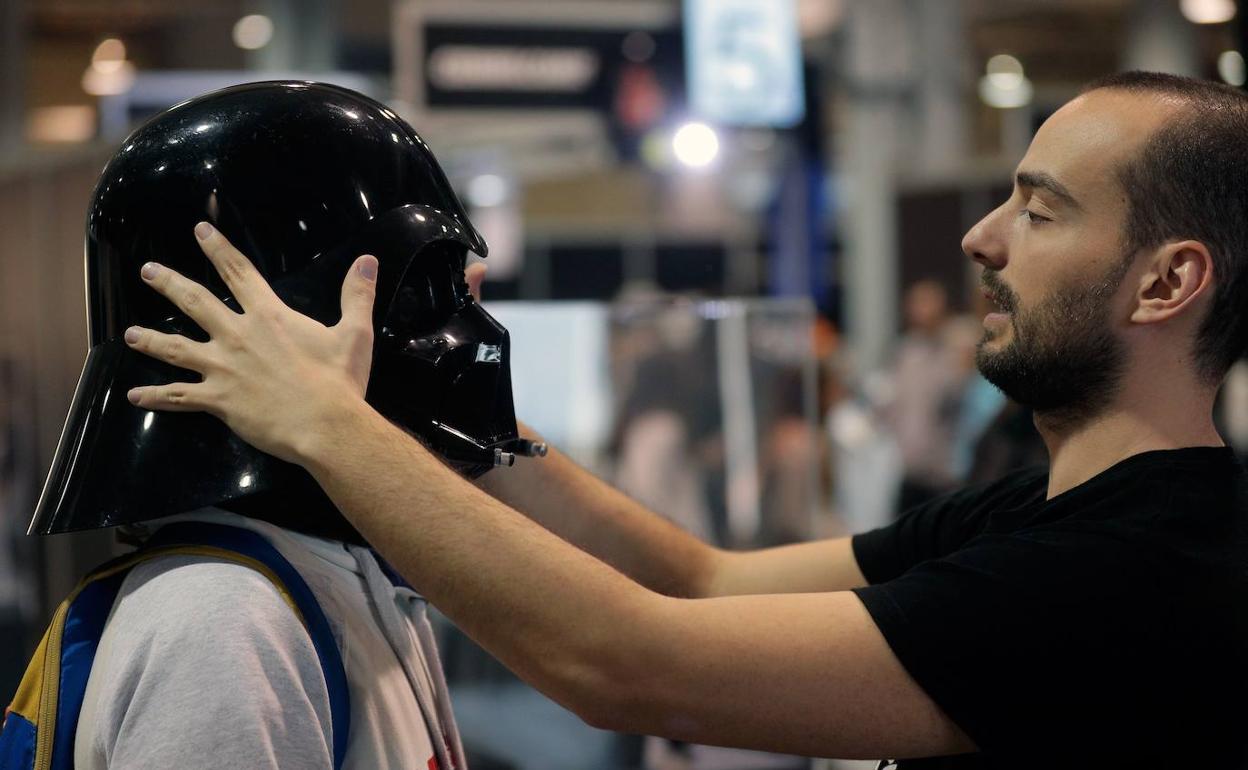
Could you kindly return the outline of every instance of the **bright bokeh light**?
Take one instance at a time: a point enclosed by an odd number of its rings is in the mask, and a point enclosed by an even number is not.
[[[123,93],[129,89],[134,82],[135,72],[133,64],[126,60],[126,49],[123,42],[116,38],[109,38],[99,43],[93,53],[91,63],[83,74],[82,87],[87,93],[97,96],[113,95]]]
[[[82,88],[89,94],[96,96],[104,96],[120,94],[128,91],[134,81],[135,73],[133,65],[127,61],[118,62],[118,67],[103,70],[93,65],[87,68],[82,80]]]
[[[998,54],[989,59],[986,66],[986,74],[996,87],[1005,90],[1012,90],[1018,88],[1026,78],[1022,64],[1016,57],[1006,54]]]
[[[986,104],[995,108],[1004,109],[1018,108],[1030,103],[1034,90],[1030,80],[1026,77],[1022,63],[1016,57],[1006,54],[999,54],[991,57],[987,62],[985,74],[979,81],[979,95]]]
[[[487,208],[500,205],[508,198],[509,188],[507,181],[500,176],[493,174],[483,174],[472,179],[467,186],[467,197],[470,205],[479,208]]]
[[[1234,0],[1181,0],[1180,7],[1185,18],[1194,23],[1201,24],[1214,24],[1227,22],[1235,16],[1236,10],[1236,4]]]
[[[714,161],[719,151],[719,138],[711,127],[703,123],[691,122],[682,126],[674,133],[672,141],[673,152],[678,161],[687,166],[695,168],[705,167]]]
[[[254,50],[262,48],[271,41],[274,30],[273,24],[269,17],[261,14],[252,14],[240,18],[235,24],[233,30],[233,40],[238,47],[247,50]]]
[[[108,38],[98,44],[92,55],[92,66],[102,72],[112,72],[122,69],[126,56],[126,49],[124,43],[118,38]]]
[[[1227,50],[1220,54],[1218,60],[1218,68],[1219,74],[1224,81],[1233,86],[1243,86],[1246,80],[1245,61],[1241,53],[1236,50]]]
[[[1034,90],[1030,81],[1024,78],[1013,88],[1001,88],[991,77],[986,75],[979,82],[979,94],[982,100],[991,107],[1002,109],[1011,109],[1025,106],[1031,102]]]

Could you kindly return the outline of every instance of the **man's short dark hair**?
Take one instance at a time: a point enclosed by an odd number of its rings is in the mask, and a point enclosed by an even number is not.
[[[1172,239],[1200,240],[1209,250],[1213,261],[1214,282],[1212,303],[1195,336],[1194,355],[1200,375],[1210,382],[1219,382],[1248,346],[1248,313],[1244,307],[1248,282],[1248,95],[1236,88],[1214,82],[1160,73],[1132,71],[1106,77],[1089,84],[1084,91],[1108,89],[1176,98],[1183,103],[1175,117],[1152,135],[1137,155],[1116,170],[1129,204],[1124,228],[1128,258]]]

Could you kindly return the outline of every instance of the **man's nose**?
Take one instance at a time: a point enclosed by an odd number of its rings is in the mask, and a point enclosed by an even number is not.
[[[989,269],[1001,270],[1008,260],[1006,234],[1002,219],[1003,207],[999,207],[983,218],[966,233],[961,244],[963,252],[974,261]]]

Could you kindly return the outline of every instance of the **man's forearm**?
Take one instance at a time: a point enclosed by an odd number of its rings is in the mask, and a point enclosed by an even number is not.
[[[641,621],[661,597],[559,538],[458,476],[417,442],[361,402],[343,407],[334,418],[337,424],[311,433],[294,458],[308,469],[335,504],[385,558],[453,622],[515,672],[558,701],[581,713],[605,701],[603,676],[614,677],[620,651],[638,648],[633,637],[647,625]]]
[[[546,458],[518,463],[514,467],[493,471],[480,478],[477,486],[566,540],[611,565],[652,590],[672,596],[696,597],[705,595],[725,554],[701,541],[589,473],[553,447]],[[524,437],[535,439],[541,438],[526,426],[521,426]]]

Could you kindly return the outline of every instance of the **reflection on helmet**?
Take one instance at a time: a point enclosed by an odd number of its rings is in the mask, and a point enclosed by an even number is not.
[[[197,245],[191,230],[197,221],[210,221],[247,255],[288,305],[326,324],[338,321],[341,283],[357,255],[370,252],[380,260],[374,316],[375,350],[367,399],[379,412],[415,435],[466,475],[478,475],[527,445],[518,440],[510,384],[508,334],[469,296],[463,273],[467,250],[485,256],[486,248],[428,148],[414,130],[383,105],[347,89],[317,83],[269,82],[231,87],[178,105],[134,131],[102,173],[87,214],[86,261],[91,349],[30,531],[43,534],[137,522],[215,504],[309,531],[354,539],[353,532],[306,472],[252,448],[208,415],[146,412],[129,405],[124,393],[135,385],[191,379],[195,376],[130,351],[120,337],[133,324],[204,339],[202,330],[138,278],[142,263],[156,260],[203,284],[237,310],[238,306]]]

